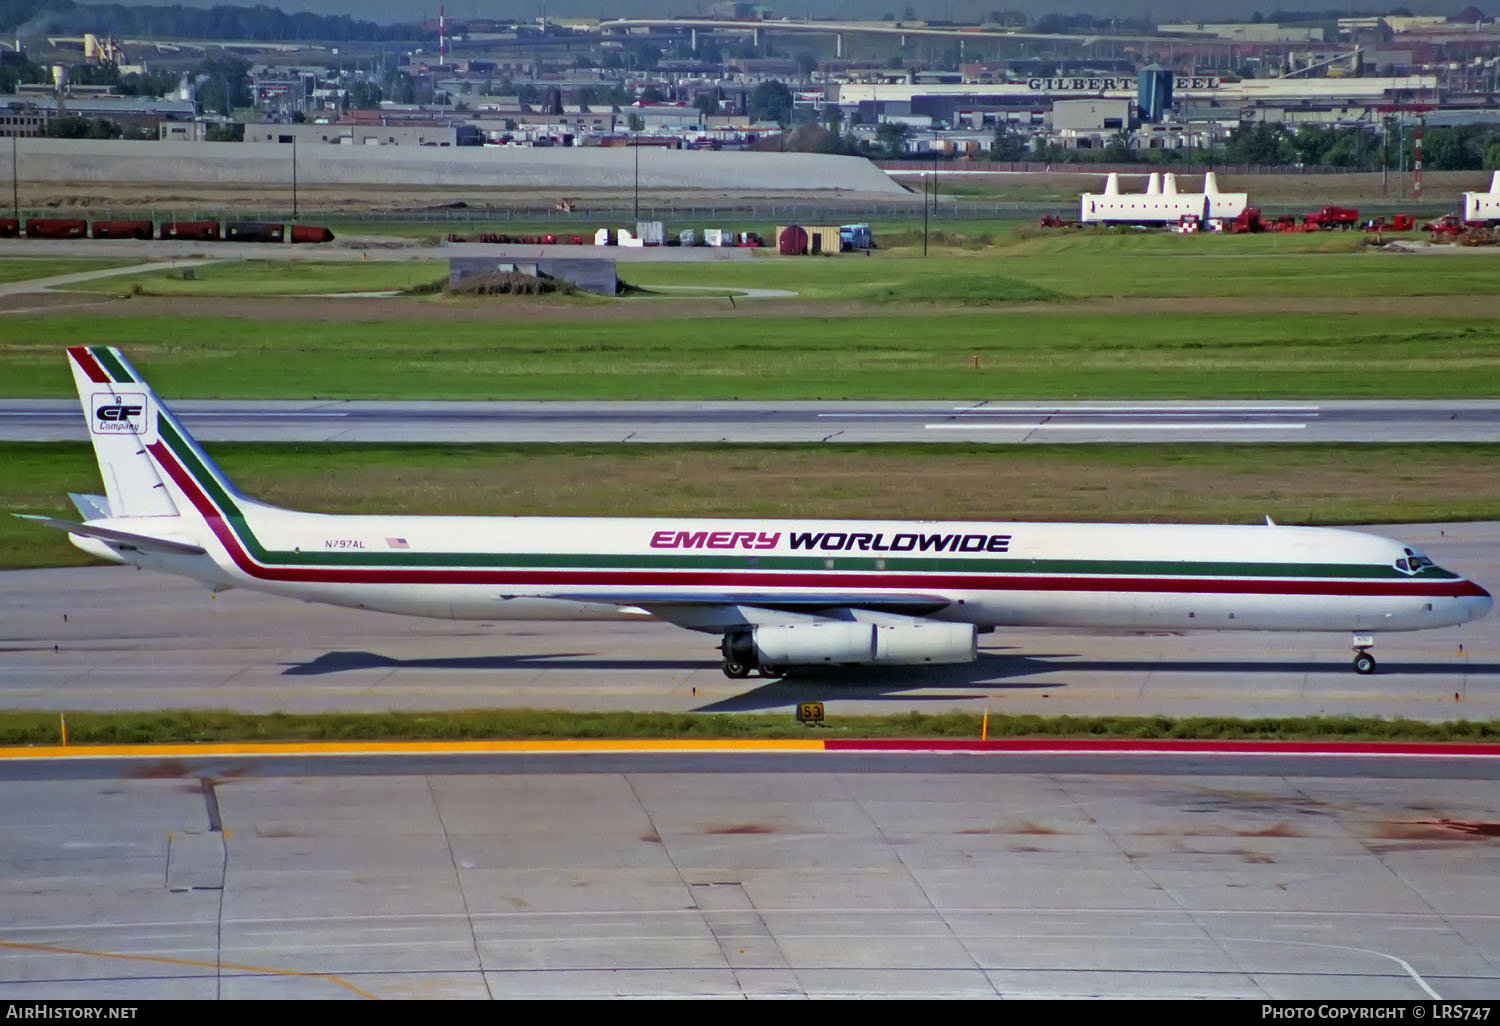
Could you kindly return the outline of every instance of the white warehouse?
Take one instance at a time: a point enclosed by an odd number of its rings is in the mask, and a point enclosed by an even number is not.
[[[1103,194],[1083,193],[1080,202],[1080,219],[1083,223],[1156,224],[1178,224],[1184,216],[1196,216],[1205,226],[1209,220],[1235,219],[1247,206],[1248,193],[1219,193],[1215,174],[1211,172],[1205,173],[1203,192],[1179,193],[1174,173],[1159,174],[1154,172],[1149,175],[1145,194],[1121,194],[1118,173],[1109,173]]]

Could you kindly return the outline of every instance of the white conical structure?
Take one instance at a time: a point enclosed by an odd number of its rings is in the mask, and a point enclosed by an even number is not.
[[[1500,194],[1500,170],[1496,170],[1493,174],[1489,191],[1493,194]]]
[[[1117,196],[1120,194],[1119,183],[1119,174],[1113,172],[1108,174],[1105,185],[1103,195],[1108,196]],[[1497,180],[1500,180],[1500,172],[1497,172]]]
[[[1161,179],[1159,173],[1153,172],[1149,175],[1147,184],[1146,195],[1161,195]]]
[[[1204,193],[1207,195],[1214,195],[1219,193],[1218,183],[1214,172],[1206,172],[1204,178]]]
[[[1170,196],[1174,196],[1178,194],[1175,174],[1171,173],[1164,173],[1162,180],[1162,189],[1163,195]]]

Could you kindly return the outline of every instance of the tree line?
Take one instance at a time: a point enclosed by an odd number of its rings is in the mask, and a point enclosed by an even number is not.
[[[1382,132],[1370,127],[1319,127],[1306,124],[1295,128],[1279,123],[1261,122],[1241,125],[1222,139],[1211,139],[1212,145],[1175,149],[1131,149],[1126,133],[1116,133],[1103,147],[1079,150],[1048,144],[1031,149],[1022,135],[1006,126],[997,131],[991,153],[993,159],[1007,161],[1033,160],[1067,164],[1198,164],[1218,162],[1241,165],[1327,167],[1370,170],[1412,165],[1415,141],[1414,125],[1391,126]],[[1477,123],[1461,125],[1425,127],[1423,138],[1423,167],[1434,171],[1475,170],[1500,167],[1500,125]]]
[[[27,33],[46,34],[148,35],[181,38],[275,41],[356,41],[422,40],[435,38],[435,34],[411,25],[384,25],[343,15],[323,15],[302,11],[289,14],[275,7],[221,5],[203,9],[177,5],[127,6],[119,4],[81,4],[71,0],[0,0],[0,32],[11,32],[25,25]]]

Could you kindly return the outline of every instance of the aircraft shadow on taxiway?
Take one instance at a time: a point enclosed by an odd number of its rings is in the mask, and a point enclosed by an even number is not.
[[[1069,685],[1067,679],[1028,680],[1024,678],[1048,675],[1118,672],[1125,674],[1158,673],[1256,675],[1345,675],[1358,682],[1346,660],[1171,660],[1078,660],[1073,652],[1030,653],[990,651],[968,664],[888,667],[854,666],[797,668],[784,679],[745,678],[745,693],[700,707],[700,711],[750,711],[823,698],[878,700],[898,695],[909,701],[940,702],[974,698],[974,694],[929,691],[934,688],[991,688],[997,691],[1032,690],[1064,691]],[[576,652],[400,659],[365,651],[331,651],[305,663],[285,664],[284,676],[318,676],[373,669],[472,671],[476,670],[667,671],[680,673],[717,670],[709,659],[623,659],[594,652]],[[1382,662],[1380,673],[1417,676],[1500,675],[1500,664],[1454,662]]]

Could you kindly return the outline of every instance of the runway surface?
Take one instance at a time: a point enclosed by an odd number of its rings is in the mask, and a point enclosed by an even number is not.
[[[1484,442],[1500,440],[1500,400],[1462,400],[1257,402],[1184,401],[1056,403],[1034,402],[393,402],[359,401],[180,401],[165,397],[190,431],[202,441],[491,442],[981,442],[1008,443],[1125,442]],[[0,400],[0,439],[36,441],[86,440],[86,425],[75,399]]]
[[[974,664],[940,667],[853,668],[774,680],[729,680],[720,673],[716,638],[653,621],[609,623],[438,621],[327,607],[234,590],[214,596],[200,584],[131,568],[99,567],[0,573],[0,706],[62,710],[209,707],[261,711],[363,710],[489,707],[791,712],[799,701],[825,700],[831,716],[957,708],[995,713],[1173,715],[1370,715],[1436,720],[1500,716],[1500,631],[1495,617],[1444,630],[1375,635],[1379,673],[1363,677],[1352,672],[1349,635],[1320,633],[1093,634],[1052,630],[1003,629],[981,637],[981,658]],[[1500,523],[1380,526],[1368,529],[1419,547],[1443,565],[1491,588],[1500,583]]]
[[[77,780],[6,780],[6,826],[0,848],[0,999],[743,997],[1197,997],[1315,1000],[1492,1000],[1500,974],[1500,899],[1492,779],[1464,772],[1376,779],[1351,766],[1340,775],[1302,776],[1295,761],[1219,777],[1154,764],[1120,775],[1062,762],[1019,770],[947,759],[927,766],[867,758],[862,765],[714,770],[655,764],[509,772],[418,771],[389,758],[375,775],[329,775],[315,766],[297,775],[184,777],[159,764]]]

